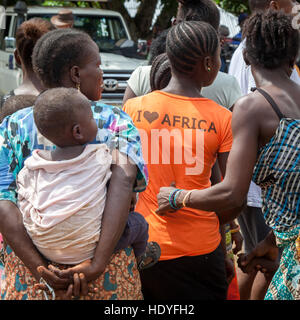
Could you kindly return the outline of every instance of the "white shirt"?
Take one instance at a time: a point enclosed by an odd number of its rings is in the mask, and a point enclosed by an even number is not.
[[[245,39],[244,39],[235,51],[232,57],[229,68],[229,72],[228,73],[234,76],[237,80],[240,85],[243,96],[251,92],[251,88],[256,87],[256,86],[251,70],[251,66],[246,64],[244,60],[243,53],[243,51],[245,47]],[[294,68],[290,78],[295,82],[300,85],[300,78],[296,69]]]
[[[238,83],[234,77],[225,73],[219,71],[215,80],[210,86],[202,88],[201,93],[204,97],[208,98],[223,106],[227,108],[231,108],[234,104],[242,95],[241,90]],[[147,94],[151,92],[150,79],[151,66],[147,65],[148,66],[140,66],[133,72],[131,76],[127,82],[129,86],[136,96],[141,96]]]

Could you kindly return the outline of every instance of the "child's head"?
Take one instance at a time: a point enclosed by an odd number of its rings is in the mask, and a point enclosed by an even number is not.
[[[73,88],[54,88],[46,91],[39,95],[34,106],[34,117],[35,123],[40,133],[57,146],[62,147],[85,144],[94,140],[97,134],[97,125],[94,119],[89,100],[77,90]]]
[[[4,102],[0,112],[0,123],[7,116],[8,116],[21,109],[32,106],[34,105],[36,98],[36,96],[32,95],[15,95],[17,96],[12,96],[10,97]]]

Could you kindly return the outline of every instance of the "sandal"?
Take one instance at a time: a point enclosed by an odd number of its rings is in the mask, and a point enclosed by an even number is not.
[[[147,245],[145,252],[138,260],[138,270],[140,271],[151,267],[156,264],[159,260],[161,254],[161,250],[159,244],[156,242],[148,242]]]

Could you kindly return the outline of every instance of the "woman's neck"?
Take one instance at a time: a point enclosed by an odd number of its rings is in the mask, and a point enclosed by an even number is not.
[[[162,91],[183,96],[194,98],[202,97],[201,92],[201,87],[190,77],[180,76],[176,76],[172,75],[172,77],[169,83],[166,88],[165,87]]]
[[[256,86],[257,87],[275,86],[281,88],[288,84],[293,80],[290,80],[290,76],[286,68],[280,68],[271,70],[253,67],[251,69]]]
[[[51,153],[51,159],[52,161],[56,161],[69,160],[77,157],[84,151],[85,147],[85,145],[73,145],[75,146],[60,147],[56,146],[56,147]]]
[[[37,95],[44,90],[44,86],[42,85],[41,81],[32,70],[23,70],[23,81],[21,85],[17,88],[14,91],[16,95],[22,95],[20,94],[31,95]]]

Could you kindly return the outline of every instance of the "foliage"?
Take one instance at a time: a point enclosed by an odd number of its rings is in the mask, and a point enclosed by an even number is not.
[[[215,0],[216,3],[222,8],[227,11],[237,15],[243,12],[249,12],[248,0]]]

